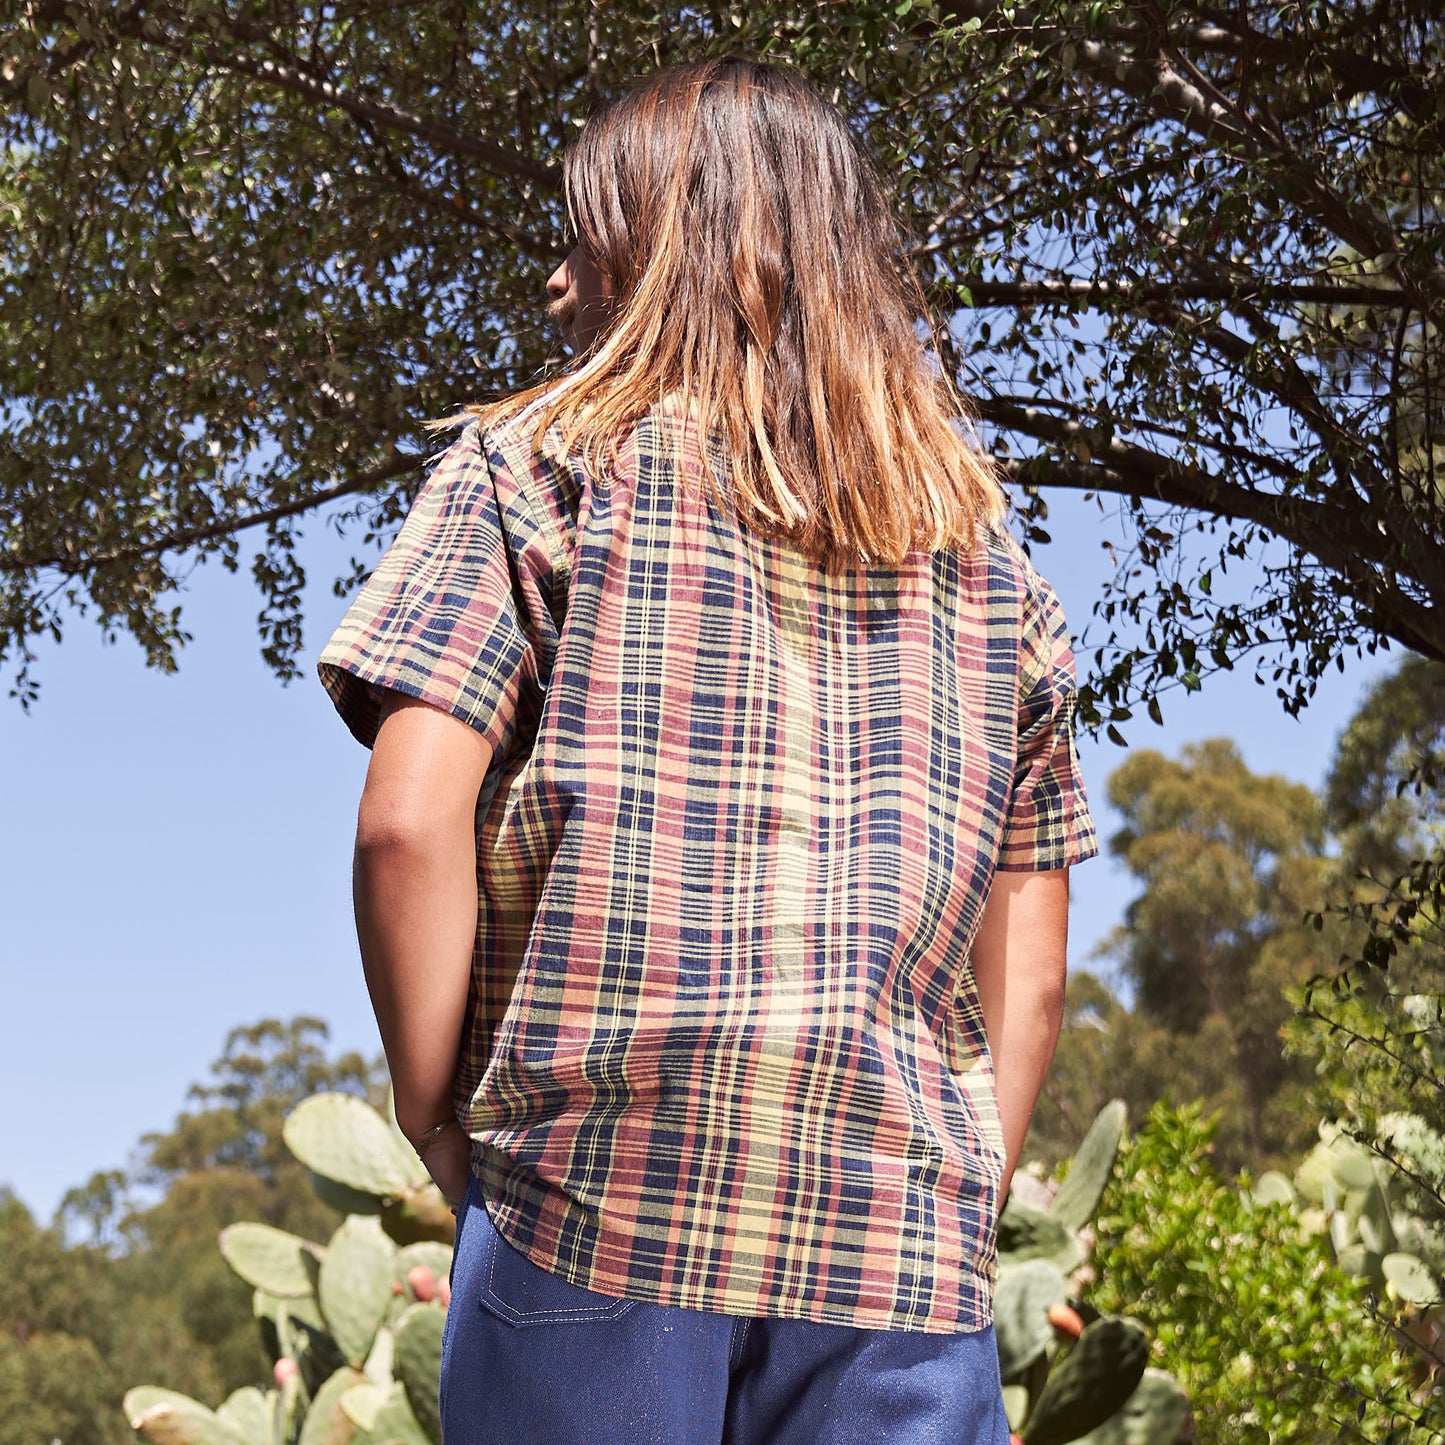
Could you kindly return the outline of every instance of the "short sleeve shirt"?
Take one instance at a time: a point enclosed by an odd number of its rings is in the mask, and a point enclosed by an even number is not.
[[[539,1266],[602,1294],[750,1316],[771,1315],[874,1328],[953,1333],[989,1324],[1004,1147],[970,948],[996,869],[1060,869],[1098,852],[1074,742],[1075,666],[1061,603],[1006,531],[981,526],[975,548],[914,553],[901,567],[824,571],[784,540],[750,532],[674,453],[673,418],[661,410],[644,418],[597,477],[551,433],[534,448],[532,420],[465,430],[433,469],[401,531],[320,657],[320,675],[352,733],[370,745],[386,688],[428,701],[481,732],[494,753],[477,805],[479,916],[455,1106],[474,1142],[473,1164],[496,1228]]]

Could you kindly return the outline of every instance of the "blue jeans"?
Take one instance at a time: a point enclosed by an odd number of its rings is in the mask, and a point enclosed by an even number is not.
[[[948,1335],[871,1330],[785,1319],[739,1317],[604,1296],[585,1290],[534,1266],[495,1232],[474,1176],[458,1211],[458,1235],[443,1346],[440,1401],[445,1445],[517,1445],[534,1440],[551,1445],[945,1445],[1008,1445],[993,1330]]]

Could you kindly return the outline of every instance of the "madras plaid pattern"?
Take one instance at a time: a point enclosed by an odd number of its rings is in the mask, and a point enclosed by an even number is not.
[[[473,1162],[498,1231],[538,1265],[603,1294],[726,1312],[942,1333],[990,1322],[1003,1142],[969,950],[994,870],[1062,868],[1098,852],[1074,745],[1075,665],[1059,599],[1005,532],[984,528],[972,552],[919,553],[902,568],[825,574],[784,542],[751,533],[673,460],[676,418],[661,409],[642,420],[605,477],[595,477],[551,435],[534,451],[531,420],[463,433],[432,472],[399,535],[320,658],[321,677],[355,736],[370,745],[384,688],[423,698],[483,732],[495,756],[478,804],[479,919],[457,1108],[475,1142]]]

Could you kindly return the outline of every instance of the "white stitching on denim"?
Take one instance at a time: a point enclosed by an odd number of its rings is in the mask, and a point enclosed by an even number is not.
[[[588,1318],[615,1310],[618,1315],[626,1312],[626,1307],[635,1302],[624,1299],[609,1299],[608,1304],[596,1306],[571,1306],[552,1309],[530,1309],[526,1311],[500,1297],[494,1288],[493,1275],[499,1249],[494,1248],[489,1259],[485,1292],[489,1300],[512,1317],[510,1322],[518,1323],[529,1319],[565,1315],[582,1322]],[[498,1245],[508,1248],[534,1269],[542,1270],[507,1241],[492,1223],[491,1229]],[[578,1289],[586,1288],[574,1285]]]
[[[750,1317],[743,1317],[734,1326],[734,1340],[729,1357],[729,1368],[735,1370],[740,1363],[750,1328],[753,1321]]]

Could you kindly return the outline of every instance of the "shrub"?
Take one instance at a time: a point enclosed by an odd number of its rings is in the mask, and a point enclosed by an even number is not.
[[[1091,1300],[1101,1310],[1126,1311],[1151,1328],[1154,1362],[1173,1373],[1192,1400],[1199,1445],[1317,1445],[1344,1440],[1409,1445],[1445,1440],[1445,1401],[1438,1395],[1411,1399],[1411,1359],[1397,1347],[1388,1324],[1372,1306],[1366,1286],[1337,1268],[1322,1240],[1304,1235],[1288,1205],[1259,1203],[1214,1173],[1208,1159],[1213,1128],[1197,1105],[1176,1110],[1159,1104],[1123,1152],[1100,1209]]]

